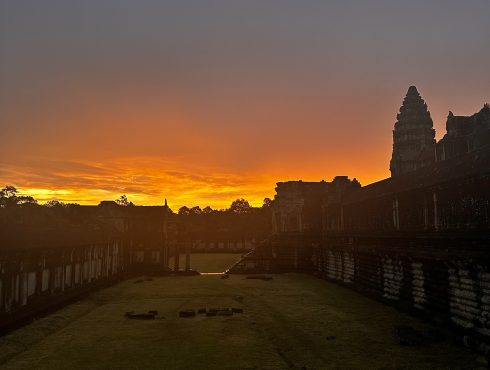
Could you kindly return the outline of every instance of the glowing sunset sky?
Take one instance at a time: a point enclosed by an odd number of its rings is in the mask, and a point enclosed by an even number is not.
[[[227,0],[218,1],[74,0],[2,0],[0,6],[0,185],[12,184],[43,201],[54,198],[91,205],[124,194],[137,204],[161,204],[166,197],[174,209],[184,204],[223,208],[240,196],[259,206],[265,196],[273,197],[275,182],[296,179],[317,181],[339,175],[357,177],[363,185],[387,177],[391,152],[392,128],[408,85],[415,84],[428,104],[439,138],[444,134],[447,112],[469,116],[490,100],[490,2],[486,0],[411,1]]]

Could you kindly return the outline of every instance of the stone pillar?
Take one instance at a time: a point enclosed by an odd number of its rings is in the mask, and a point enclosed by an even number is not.
[[[162,271],[166,271],[168,268],[168,244],[167,235],[166,224],[166,220],[164,220],[162,227],[162,236],[160,254],[160,266]]]
[[[190,263],[191,261],[191,242],[187,242],[185,247],[186,257],[186,262],[185,269],[186,271],[190,271],[191,267]]]
[[[6,296],[7,284],[7,280],[5,274],[4,274],[0,272],[0,313],[6,311],[5,308]]]
[[[396,229],[399,230],[400,230],[400,207],[398,205],[398,199],[397,197],[395,201],[396,207]]]
[[[344,230],[344,209],[342,205],[340,208],[340,230]]]
[[[298,249],[295,245],[294,250],[294,269],[297,270],[298,268]]]
[[[36,287],[35,292],[36,296],[41,296],[42,292],[43,275],[44,263],[44,258],[45,258],[43,254],[42,253],[37,262],[36,275]]]
[[[304,232],[303,231],[302,213],[302,210],[300,209],[298,209],[298,228],[300,233]]]
[[[50,293],[50,295],[53,295],[55,290],[55,268],[53,267],[53,263],[51,260],[48,268],[49,270],[48,289]]]
[[[180,252],[178,243],[175,244],[174,253],[174,271],[177,272],[179,271],[179,254]]]
[[[165,245],[163,251],[163,263],[164,269],[168,269],[169,267],[169,256],[168,245],[168,241],[165,241]]]
[[[62,278],[61,285],[61,291],[64,292],[65,288],[66,274],[65,255],[65,250],[62,251],[61,260],[61,280]]]
[[[71,287],[72,289],[75,287],[75,283],[76,261],[75,263],[76,259],[75,258],[76,250],[74,247],[71,252],[71,258],[70,256],[71,266]],[[107,274],[108,276],[110,275],[108,274]]]
[[[278,232],[276,216],[276,213],[274,209],[273,209],[271,213],[272,215],[272,234],[277,234]]]
[[[2,278],[3,282],[3,293],[2,291],[3,297],[2,301],[3,303],[3,308],[4,312],[9,312],[11,307],[13,294],[13,273],[12,275],[11,270],[8,266]]]
[[[162,246],[160,249],[160,264],[161,270],[166,270],[168,266],[168,263],[166,249],[166,244],[163,240],[162,242]]]
[[[19,284],[18,290],[19,292],[18,302],[17,302],[19,306],[24,306],[27,302],[27,284],[26,278],[27,280],[27,275],[24,271],[23,262],[21,262],[20,265],[20,269],[18,270]]]
[[[439,227],[439,223],[437,207],[437,195],[434,191],[433,195],[434,219],[434,227],[435,231],[438,231]]]
[[[327,206],[323,205],[325,206],[322,206],[322,233],[325,234],[327,233],[328,229],[328,219]]]
[[[396,198],[392,201],[393,207],[393,223],[395,231],[400,229],[399,218],[399,214],[398,199]]]

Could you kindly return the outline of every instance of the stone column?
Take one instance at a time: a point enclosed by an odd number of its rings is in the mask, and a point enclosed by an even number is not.
[[[37,261],[36,276],[36,287],[35,292],[36,296],[41,296],[42,292],[43,275],[44,263],[44,256],[45,255],[41,254]]]
[[[434,227],[435,231],[438,231],[439,227],[439,223],[437,207],[437,195],[434,191],[433,195],[434,219]]]
[[[397,198],[396,200],[396,216],[397,230],[400,230],[400,217],[399,206],[399,202]]]
[[[19,286],[18,290],[19,292],[18,302],[17,302],[19,306],[24,306],[27,302],[27,283],[26,278],[27,280],[27,275],[24,271],[23,261],[20,264],[20,269],[18,270],[19,282]]]
[[[278,232],[276,217],[276,213],[274,209],[273,209],[271,213],[272,213],[272,234],[277,234]]]
[[[295,245],[294,250],[294,269],[297,270],[298,268],[298,249]]]
[[[322,208],[322,233],[324,236],[327,232],[328,228],[328,221],[327,206],[323,205]]]
[[[50,260],[48,270],[49,268],[49,270],[48,289],[50,293],[50,295],[53,295],[55,290],[55,270],[53,261],[51,261]]]
[[[190,263],[191,261],[191,242],[187,242],[185,247],[186,257],[186,262],[185,269],[186,271],[190,271],[191,267]]]
[[[75,257],[76,251],[74,247],[71,252],[71,258],[70,256],[71,266],[71,287],[72,289],[75,287],[75,283],[76,261]],[[107,274],[108,276],[110,275],[108,274]],[[112,261],[112,258],[111,259]]]
[[[300,233],[304,232],[303,231],[302,213],[302,209],[300,207],[298,210],[298,228]]]
[[[395,231],[400,229],[399,220],[399,214],[398,199],[396,198],[392,201],[393,205],[393,223]]]
[[[177,243],[175,244],[174,253],[174,271],[177,272],[179,271],[179,255],[180,251],[179,248],[179,244]]]
[[[4,273],[2,278],[3,282],[3,292],[2,290],[3,298],[2,300],[3,304],[3,309],[5,312],[9,312],[11,307],[13,294],[13,287],[14,285],[13,280],[13,276],[11,267],[10,267],[7,262],[7,267],[5,272]]]
[[[340,208],[340,230],[344,230],[344,209],[342,205]]]
[[[167,270],[168,266],[168,255],[167,250],[168,246],[167,239],[166,225],[166,221],[164,220],[162,227],[162,235],[160,253],[160,266],[162,271],[163,271]]]
[[[66,273],[65,258],[65,254],[66,250],[63,250],[61,256],[61,280],[62,278],[61,285],[61,290],[63,293],[65,289]]]

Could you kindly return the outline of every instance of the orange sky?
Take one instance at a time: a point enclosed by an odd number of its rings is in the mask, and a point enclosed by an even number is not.
[[[212,0],[204,2],[102,1],[70,2],[3,1],[0,15],[0,184],[12,184],[43,202],[50,199],[90,204],[124,195],[137,204],[163,204],[166,197],[174,210],[185,204],[224,208],[240,196],[259,206],[264,197],[273,197],[276,182],[289,180],[330,181],[336,174],[358,178],[363,185],[388,176],[393,124],[408,86],[415,83],[430,109],[439,139],[444,133],[448,110],[457,115],[471,115],[490,99],[490,25],[483,9],[490,9],[487,0],[433,2],[415,1],[408,3],[376,0],[371,2],[323,2],[257,1],[235,2]]]

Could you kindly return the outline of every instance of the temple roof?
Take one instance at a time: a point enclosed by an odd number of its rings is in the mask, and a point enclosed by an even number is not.
[[[468,153],[448,160],[437,162],[430,166],[421,168],[414,171],[389,178],[367,185],[345,197],[345,204],[354,203],[378,197],[382,197],[394,193],[399,193],[415,189],[428,188],[437,184],[441,184],[448,183],[457,179],[482,176],[490,176],[490,148],[488,147],[475,152]]]
[[[408,90],[406,95],[409,96],[409,95],[414,96],[420,96],[420,95],[416,87],[417,86],[411,85],[413,86],[410,86]]]
[[[395,128],[421,126],[432,128],[433,124],[426,103],[421,97],[416,87],[412,85],[409,88],[397,115],[397,123],[395,124]]]

